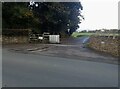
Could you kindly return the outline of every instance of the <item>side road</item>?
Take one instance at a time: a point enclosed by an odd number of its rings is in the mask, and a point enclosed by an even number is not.
[[[98,62],[103,62],[113,64],[118,64],[118,58],[113,57],[107,54],[106,54],[99,52],[99,53],[89,49],[85,47],[84,48],[84,43],[88,41],[89,38],[87,37],[81,37],[79,38],[71,38],[63,40],[61,44],[23,44],[15,45],[17,44],[13,45],[3,45],[3,48],[7,48],[10,51],[24,53],[43,55],[49,56],[53,56],[65,58],[71,58],[81,60],[93,61]]]

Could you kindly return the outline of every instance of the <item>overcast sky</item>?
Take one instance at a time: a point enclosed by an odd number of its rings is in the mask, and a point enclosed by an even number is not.
[[[88,29],[92,30],[105,28],[108,29],[115,29],[113,28],[117,29],[118,27],[118,1],[120,1],[120,0],[80,0],[83,6],[83,9],[82,14],[84,15],[85,19],[80,25],[79,31],[80,30]]]

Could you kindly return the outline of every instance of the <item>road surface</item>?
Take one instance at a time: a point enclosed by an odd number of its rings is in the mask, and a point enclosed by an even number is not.
[[[31,54],[27,54],[11,52],[4,48],[3,51],[3,85],[1,86],[6,87],[117,87],[118,85],[118,65],[103,63],[86,61],[76,60],[64,58],[54,57],[38,55]]]

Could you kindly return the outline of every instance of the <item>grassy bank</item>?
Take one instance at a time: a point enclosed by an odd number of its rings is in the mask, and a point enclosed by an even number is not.
[[[119,46],[120,41],[117,39],[120,37],[117,36],[114,40],[112,37],[98,36],[91,36],[89,40],[89,47],[95,50],[110,54],[114,56],[118,57],[120,53],[119,52],[119,48],[118,50]]]

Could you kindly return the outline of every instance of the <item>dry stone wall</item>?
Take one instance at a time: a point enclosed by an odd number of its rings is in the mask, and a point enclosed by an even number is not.
[[[28,43],[28,39],[29,40],[27,36],[15,36],[17,37],[13,36],[15,37],[2,36],[2,44],[11,44],[18,43],[16,44],[21,43]]]
[[[29,41],[29,34],[31,30],[29,29],[3,29],[2,34],[2,36],[0,38],[2,40],[0,40],[2,43],[3,44],[8,44],[21,43],[28,43]]]

